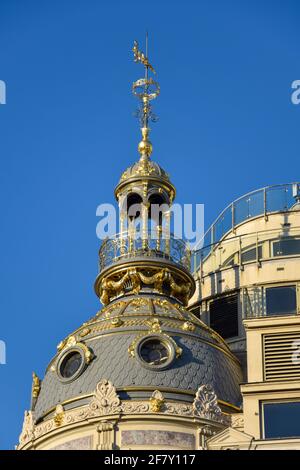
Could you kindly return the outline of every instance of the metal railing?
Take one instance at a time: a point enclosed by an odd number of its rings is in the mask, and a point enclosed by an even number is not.
[[[195,263],[195,259],[204,259],[211,253],[213,248],[224,236],[232,231],[239,225],[247,220],[264,215],[266,215],[276,212],[283,212],[288,210],[294,205],[296,201],[293,195],[293,185],[299,185],[299,183],[289,183],[289,184],[269,186],[258,190],[253,191],[239,198],[226,207],[206,232],[202,239],[197,243],[198,249],[193,249],[193,272],[197,272],[200,266]]]
[[[268,311],[268,305],[267,296],[268,286],[264,285],[260,285],[256,286],[248,287],[242,289],[241,293],[242,295],[241,299],[242,303],[242,315],[244,319],[248,319],[266,317],[286,316],[299,315],[299,307],[291,308],[287,307],[286,311],[281,311],[280,308],[276,314],[274,311]],[[296,290],[298,287],[298,282],[293,282],[287,287],[291,288],[292,286],[295,290],[295,297],[296,295]],[[279,288],[278,284],[275,288]]]
[[[215,243],[195,252],[192,252],[191,262],[192,266],[192,271],[196,271],[203,277],[211,273],[221,269],[236,266],[243,267],[246,263],[255,262],[259,264],[263,261],[278,257],[295,256],[300,256],[300,226],[291,228],[290,227],[273,229],[267,230],[231,237]],[[293,246],[288,244],[293,242]]]
[[[191,253],[187,243],[180,239],[175,238],[173,235],[161,232],[154,232],[150,231],[146,233],[140,232],[134,232],[127,231],[115,235],[111,238],[104,240],[99,251],[99,272],[106,268],[112,264],[130,258],[138,257],[147,258],[156,258],[165,259],[181,265],[187,269],[190,270]]]
[[[242,291],[243,318],[246,319],[254,318],[258,318],[266,316],[266,304],[265,291],[263,286],[256,286],[249,288],[244,288]]]

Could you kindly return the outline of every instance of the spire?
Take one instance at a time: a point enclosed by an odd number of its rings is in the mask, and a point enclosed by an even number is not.
[[[140,121],[142,138],[138,146],[138,150],[141,156],[140,160],[144,162],[148,161],[152,152],[152,145],[149,139],[150,128],[149,127],[149,121],[156,122],[157,118],[152,111],[152,108],[150,102],[158,96],[160,92],[160,88],[158,83],[153,78],[149,76],[150,72],[154,75],[156,73],[148,58],[148,33],[146,33],[146,49],[145,53],[140,51],[137,41],[134,41],[133,51],[134,55],[134,61],[144,65],[145,73],[144,78],[139,79],[135,82],[133,84],[132,90],[134,95],[140,100],[140,106],[136,114]]]

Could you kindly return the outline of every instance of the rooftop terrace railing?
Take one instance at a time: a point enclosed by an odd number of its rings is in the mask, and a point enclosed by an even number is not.
[[[216,220],[210,227],[194,249],[192,256],[192,271],[196,272],[199,268],[200,259],[205,259],[211,252],[213,248],[224,236],[232,231],[239,225],[244,222],[253,218],[277,212],[283,212],[289,210],[296,202],[293,192],[293,188],[296,184],[298,188],[300,183],[289,183],[289,184],[269,186],[251,192],[239,198],[226,207]]]
[[[266,230],[230,237],[195,252],[192,252],[191,259],[192,269],[196,270],[200,276],[202,278],[216,271],[237,266],[243,267],[245,264],[255,262],[260,265],[264,261],[276,258],[300,256],[300,226],[296,227],[279,228]]]

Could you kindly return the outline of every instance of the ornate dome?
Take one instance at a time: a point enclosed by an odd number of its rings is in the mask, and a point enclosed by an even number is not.
[[[208,385],[214,389],[220,403],[224,402],[236,406],[240,405],[240,390],[241,374],[240,365],[221,337],[178,303],[159,295],[152,294],[125,297],[108,305],[93,318],[83,325],[58,346],[58,351],[48,367],[34,409],[35,422],[49,419],[49,415],[59,403],[69,409],[80,407],[89,401],[101,379],[105,379],[112,383],[121,396],[127,400],[149,398],[155,389],[168,390],[167,396],[192,402],[199,386]],[[76,363],[68,369],[65,378],[63,370],[72,354],[79,354],[82,350],[87,360],[84,367],[76,372]],[[165,361],[160,358],[164,353],[167,357]]]
[[[171,182],[168,174],[159,164],[153,161],[148,158],[142,158],[136,162],[125,170],[122,174],[120,179],[115,189],[115,194],[118,200],[118,194],[129,184],[136,182],[151,182],[163,184],[168,190],[172,198],[174,198],[176,193],[175,188]]]
[[[142,161],[140,160],[125,170],[121,176],[120,183],[123,183],[128,180],[134,178],[143,176],[150,177],[154,177],[168,181],[170,181],[169,176],[161,167],[159,164],[151,160]]]
[[[240,363],[220,336],[185,308],[195,288],[195,280],[189,271],[190,251],[184,241],[170,235],[171,208],[175,195],[175,189],[165,171],[156,163],[150,160],[152,145],[148,138],[149,131],[148,122],[151,116],[150,102],[159,92],[150,92],[152,85],[158,84],[146,77],[135,82],[135,90],[142,86],[143,92],[138,94],[142,104],[142,140],[139,145],[140,160],[125,171],[114,192],[120,207],[120,234],[104,240],[99,251],[99,272],[95,285],[96,294],[105,307],[60,343],[56,354],[47,368],[43,381],[33,374],[32,398],[30,411],[26,412],[20,440],[20,449],[110,449],[155,448],[194,449],[204,447],[204,439],[228,425],[231,414],[239,411],[242,375]],[[156,228],[154,234],[149,223],[153,205],[163,203],[168,207],[156,217]],[[140,210],[136,216],[140,218],[141,231],[136,232],[135,218],[126,210],[137,202]],[[147,71],[151,64],[135,43],[134,50],[135,58],[144,64]]]

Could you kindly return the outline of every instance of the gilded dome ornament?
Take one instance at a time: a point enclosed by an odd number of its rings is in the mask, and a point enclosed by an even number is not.
[[[85,327],[80,333],[80,337],[84,337],[88,335],[90,332],[91,331],[90,328]]]
[[[150,399],[150,408],[152,412],[156,413],[160,412],[162,408],[165,401],[165,399],[163,395],[159,390],[155,390],[152,395]]]
[[[60,404],[59,403],[56,407],[54,415],[54,422],[56,427],[60,427],[63,423],[64,419],[64,409],[62,405]]]
[[[41,385],[40,380],[36,373],[34,371],[32,374],[33,381],[32,382],[32,398],[34,399],[38,398],[40,391]]]

